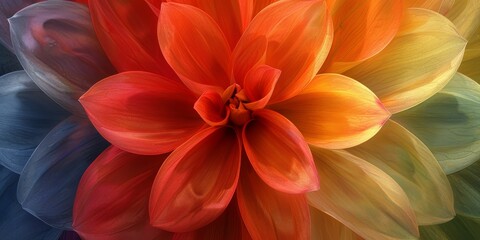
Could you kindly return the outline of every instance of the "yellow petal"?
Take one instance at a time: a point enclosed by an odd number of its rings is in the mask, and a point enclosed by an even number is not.
[[[353,155],[341,150],[334,151],[317,148],[312,149],[321,184],[320,190],[306,194],[310,205],[330,215],[344,224],[365,239],[413,239],[419,235],[414,213],[405,192],[392,178],[375,166]]]
[[[455,1],[456,0],[405,0],[405,7],[410,8],[424,8],[432,10],[440,13],[443,14],[447,13],[452,7]]]
[[[293,98],[283,102],[271,106],[271,108],[282,114],[295,124],[302,133],[308,143],[318,147],[338,149],[351,147],[359,144],[371,138],[382,126],[385,121],[390,117],[389,113],[375,95],[367,88],[360,83],[350,78],[337,74],[321,74],[316,76],[310,84],[299,94]]]
[[[469,40],[474,34],[477,30],[480,25],[480,1],[476,0],[455,0],[453,7],[446,16],[454,23],[458,30],[461,35],[465,38]]]
[[[417,105],[430,97],[444,87],[456,71],[461,62],[466,42],[462,37],[457,34],[455,27],[449,20],[437,13],[424,9],[408,9],[397,36],[382,52],[366,61],[349,70],[345,74],[363,83],[379,97],[390,112],[396,113]]]
[[[480,83],[480,64],[479,66],[480,60],[480,26],[477,26],[477,30],[474,34],[470,36],[469,41],[466,48],[464,57],[461,65],[458,71],[466,75],[476,81]],[[480,24],[480,16],[478,16],[478,21]]]
[[[446,176],[436,159],[427,147],[417,138],[411,133],[400,125],[393,121],[388,121],[380,132],[367,142],[356,147],[346,150],[354,155],[365,160],[379,168],[393,178],[403,189],[409,198],[416,215],[418,223],[422,225],[442,223],[452,219],[455,214],[454,207],[453,194]]]
[[[318,240],[360,240],[363,239],[343,224],[327,214],[315,208],[311,207],[310,206],[311,229],[311,238]]]

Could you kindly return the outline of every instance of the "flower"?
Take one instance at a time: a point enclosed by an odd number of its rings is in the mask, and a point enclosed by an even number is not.
[[[266,239],[276,236],[280,238],[338,237],[339,233],[353,231],[362,238],[418,238],[418,226],[446,222],[454,216],[453,195],[446,176],[436,158],[442,151],[431,152],[425,144],[397,122],[409,117],[419,107],[447,93],[457,94],[470,86],[471,81],[456,77],[448,84],[461,62],[466,42],[447,18],[428,10],[407,7],[427,7],[446,12],[450,6],[431,1],[392,1],[387,3],[378,1],[253,1],[247,4],[221,1],[180,1],[181,3],[90,1],[89,6],[99,38],[111,61],[120,72],[97,83],[80,99],[96,129],[115,146],[105,151],[87,170],[81,181],[74,209],[74,228],[86,239],[123,238],[140,234],[144,239],[172,235],[160,229],[172,231],[174,238],[208,238],[218,231],[226,238],[240,235]],[[315,170],[310,171],[309,149],[305,150],[305,142],[309,144],[319,178],[320,189],[306,194],[311,208],[306,207],[303,193],[316,188]],[[132,16],[146,16],[140,26]],[[300,188],[298,179],[309,180]],[[312,234],[307,225],[311,215]],[[461,158],[453,157],[456,163],[461,164]],[[98,200],[106,191],[109,197]]]
[[[0,136],[0,175],[1,203],[0,235],[6,239],[75,239],[72,231],[72,208],[77,185],[86,167],[109,145],[96,131],[85,117],[82,109],[76,99],[94,82],[112,73],[113,69],[102,52],[92,28],[88,11],[85,6],[76,3],[52,1],[44,2],[29,6],[34,1],[11,1],[0,4],[2,14],[1,31],[9,31],[7,19],[8,16],[13,36],[1,34],[2,43],[16,54],[25,70],[12,72],[0,77],[2,84],[0,91],[0,113],[2,138]],[[103,66],[100,72],[88,68],[88,64]],[[13,55],[10,59],[1,59],[14,63],[18,62]],[[70,40],[73,35],[77,38],[76,42]],[[77,58],[80,53],[83,59]],[[60,14],[57,9],[63,9]],[[80,75],[78,69],[83,70]]]

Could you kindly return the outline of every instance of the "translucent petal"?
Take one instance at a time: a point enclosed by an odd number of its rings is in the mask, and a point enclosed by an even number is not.
[[[446,176],[442,169],[433,155],[427,147],[411,133],[401,126],[393,121],[388,121],[380,132],[368,141],[356,147],[346,150],[354,155],[374,165],[386,173],[391,177],[402,187],[409,199],[419,224],[424,225],[436,224],[448,221],[454,217],[455,213],[453,206],[454,201],[453,194]]]
[[[419,236],[414,212],[406,195],[402,189],[392,178],[375,166],[355,156],[340,150],[325,150],[318,148],[312,148],[321,183],[320,190],[307,194],[309,203],[313,207],[330,215],[364,238],[369,239],[411,239]]]
[[[447,174],[455,172],[464,168],[476,161],[480,158],[480,85],[462,74],[456,74],[446,87],[425,102],[413,108],[394,116],[395,121],[399,122],[426,144],[436,157],[443,169]]]
[[[52,128],[70,114],[54,102],[37,87],[24,71],[18,71],[0,77],[0,110],[0,147],[0,164],[17,173],[21,172],[25,164],[37,146]]]
[[[424,9],[408,9],[402,22],[398,33],[392,41],[383,51],[346,72],[344,74],[361,82],[374,92],[391,113],[396,113],[412,107],[426,100],[444,87],[455,73],[461,62],[466,42],[455,30],[455,26],[444,17],[437,13]]]
[[[25,7],[42,0],[10,0],[8,1],[1,1],[0,4],[0,43],[4,46],[9,50],[13,52],[13,46],[11,42],[10,27],[8,22],[8,18],[12,16],[18,11]]]
[[[100,79],[112,74],[114,70],[104,53],[95,35],[88,10],[84,5],[68,1],[45,1],[25,8],[18,12],[9,20],[11,27],[13,44],[15,48],[15,52],[27,73],[32,79],[48,96],[73,113],[82,114],[83,110],[77,99],[91,86]]]

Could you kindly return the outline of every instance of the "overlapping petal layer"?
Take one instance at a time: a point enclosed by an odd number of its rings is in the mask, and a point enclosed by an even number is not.
[[[346,72],[345,74],[363,83],[375,93],[391,113],[396,113],[417,105],[433,95],[445,86],[456,71],[461,62],[466,42],[456,31],[454,25],[444,17],[434,12],[423,9],[408,9],[402,22],[399,31],[393,40],[383,51]]]
[[[286,117],[296,125],[302,133],[308,143],[320,147],[337,149],[351,147],[359,144],[371,138],[382,126],[385,121],[390,117],[390,113],[385,109],[379,99],[367,88],[358,82],[342,75],[334,74],[320,74],[315,77],[311,83],[296,96],[286,101],[271,106],[271,108],[277,111]]]
[[[155,74],[144,72],[124,72],[107,78],[94,85],[80,100],[92,122],[103,136],[114,145],[127,151],[139,154],[159,154],[169,152],[173,150],[193,135],[204,123],[192,107],[195,101],[194,95],[179,82],[165,78]]]
[[[344,225],[332,217],[321,211],[313,207],[310,207],[311,227],[311,235],[312,239],[325,240],[333,239],[340,240],[361,240],[362,238],[355,233]]]

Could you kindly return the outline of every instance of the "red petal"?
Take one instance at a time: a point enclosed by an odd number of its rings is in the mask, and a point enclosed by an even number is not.
[[[84,174],[79,184],[73,211],[73,228],[82,238],[96,240],[118,240],[141,239],[156,239],[169,236],[168,233],[150,226],[148,216],[148,201],[152,184],[156,173],[166,156],[141,156],[128,153],[114,147],[110,147],[101,154],[90,166]]]
[[[143,72],[124,72],[107,78],[97,83],[86,93],[80,99],[90,119],[99,132],[109,141],[116,146],[129,152],[148,155],[165,153],[171,151],[191,137],[197,131],[203,126],[203,122],[193,108],[195,97],[179,82],[167,79],[155,74]]]
[[[225,106],[225,104],[221,96],[216,92],[209,92],[211,91],[203,93],[195,103],[194,108],[206,123],[207,123],[211,126],[217,126],[226,125],[229,119],[230,111]]]
[[[251,110],[263,108],[266,106],[272,95],[277,82],[280,76],[281,71],[266,65],[262,65],[252,68],[247,74],[245,80],[244,87],[245,93],[250,102],[245,104],[246,107]]]
[[[231,84],[229,67],[231,55],[231,50],[220,28],[211,17],[201,10],[189,5],[173,3],[164,3],[160,14],[158,28],[158,40],[165,58],[181,79],[191,90],[199,95],[208,90],[216,91],[220,93]]]
[[[212,127],[204,130],[195,135],[189,140],[172,152],[160,169],[155,180],[150,200],[150,213],[151,225],[174,232],[183,232],[195,230],[212,222],[223,212],[228,205],[235,191],[239,177],[241,153],[241,142],[233,129],[224,127],[216,128]]]
[[[243,163],[241,177],[238,185],[237,196],[240,212],[245,225],[253,239],[310,239],[310,223],[309,208],[306,200],[303,194],[299,195],[294,195],[278,192],[266,185],[256,174],[252,168]]]
[[[89,0],[89,7],[94,27],[98,37],[103,47],[109,58],[118,71],[129,71],[136,70],[152,72],[174,79],[178,77],[166,62],[159,48],[156,33],[158,18],[144,1],[138,0],[119,1],[115,0]]]
[[[308,146],[298,129],[287,119],[281,115],[271,110],[264,109],[254,112],[253,117],[254,119],[245,126],[243,130],[243,141],[247,155],[253,167],[263,181],[276,190],[288,193],[301,193],[318,189],[319,184],[316,170],[314,164],[312,155]]]

